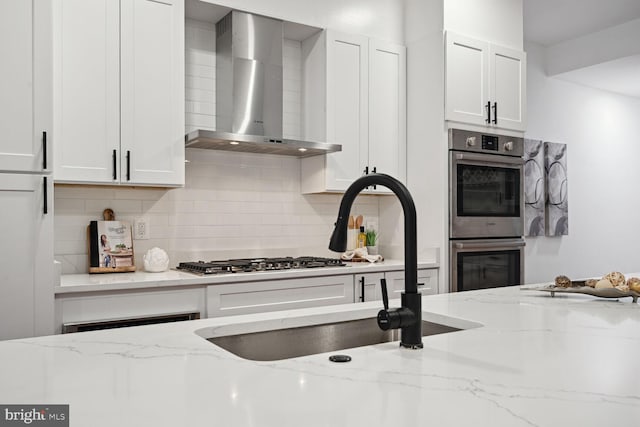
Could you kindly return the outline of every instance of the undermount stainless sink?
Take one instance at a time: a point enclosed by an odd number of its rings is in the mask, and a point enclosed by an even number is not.
[[[272,361],[304,356],[400,340],[400,329],[384,331],[377,326],[376,317],[345,321],[282,329],[207,338],[210,342],[242,358],[258,361]],[[422,336],[427,336],[457,331],[461,329],[427,321],[422,321]]]

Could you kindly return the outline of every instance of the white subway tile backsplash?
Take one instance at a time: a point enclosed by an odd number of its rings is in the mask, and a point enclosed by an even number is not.
[[[215,123],[215,117],[207,115],[198,114],[190,113],[187,121],[186,119],[186,124],[191,126],[195,129],[215,130],[216,121]]]
[[[185,51],[185,65],[201,65],[205,66],[210,67],[215,70],[216,60],[215,51],[211,51],[205,50],[194,49],[187,47]]]
[[[85,202],[85,213],[97,215],[101,220],[103,211],[108,208],[112,209],[116,214],[117,219],[125,214],[139,214],[143,212],[142,205],[142,201],[138,200],[121,200],[116,198],[108,200],[109,199],[87,200]]]
[[[185,113],[192,113],[211,116],[215,115],[215,105],[211,102],[189,101],[185,101]]]
[[[55,240],[54,245],[54,253],[67,255],[72,254],[87,253],[86,243],[86,239],[84,240]],[[86,231],[85,234],[86,237]]]
[[[168,190],[159,188],[158,189],[152,188],[141,189],[135,188],[123,188],[117,187],[114,191],[114,199],[130,200],[149,201],[157,201],[161,199],[166,194]]]
[[[215,91],[207,91],[189,88],[185,88],[185,101],[204,102],[209,102],[213,104],[215,109]],[[188,118],[188,114],[186,117]]]
[[[209,78],[215,81],[215,66],[205,65],[199,64],[190,64],[185,64],[185,76]]]
[[[167,196],[159,200],[142,200],[142,206],[143,212],[147,213],[158,214],[165,214],[173,211],[173,208]]]
[[[189,89],[203,90],[205,91],[214,92],[216,88],[215,85],[216,84],[214,78],[195,76],[185,76],[185,87]]]

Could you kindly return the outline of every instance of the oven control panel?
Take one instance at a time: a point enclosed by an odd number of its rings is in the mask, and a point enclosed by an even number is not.
[[[498,146],[498,137],[494,135],[481,135],[482,139],[482,148],[483,150],[494,151],[499,151]]]
[[[524,155],[524,138],[495,134],[483,133],[458,129],[449,129],[449,149],[453,150],[477,152],[483,152],[489,154],[496,154],[520,157]]]

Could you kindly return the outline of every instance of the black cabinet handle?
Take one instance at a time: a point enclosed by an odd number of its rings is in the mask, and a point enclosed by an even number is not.
[[[496,124],[497,124],[497,115],[498,117],[497,108],[497,102],[494,102],[494,114],[493,123]]]
[[[360,281],[361,290],[361,294],[360,298],[359,298],[361,302],[365,302],[365,280],[364,276],[361,276]]]
[[[491,122],[491,103],[490,101],[486,103],[487,115],[486,123],[490,124]]]
[[[43,177],[43,214],[48,214],[48,179],[47,177]]]
[[[46,170],[47,168],[47,132],[43,130],[42,134],[43,154],[43,169]]]
[[[372,170],[372,173],[377,173],[376,169],[378,169],[374,166]],[[377,187],[377,185],[373,185],[373,186],[374,191]]]
[[[129,150],[127,150],[126,159],[126,180],[129,181],[130,181],[130,171],[131,155]]]
[[[368,175],[369,173],[369,168],[370,167],[366,166],[363,172],[364,175]]]
[[[112,157],[113,173],[113,180],[117,180],[117,151],[114,149],[112,153]]]
[[[385,310],[389,310],[388,294],[387,289],[386,279],[382,278],[380,281],[382,294],[383,305]]]

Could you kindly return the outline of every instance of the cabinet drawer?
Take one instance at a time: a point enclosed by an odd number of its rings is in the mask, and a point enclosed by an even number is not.
[[[438,269],[423,269],[418,271],[418,291],[424,295],[438,294]],[[404,291],[404,271],[393,271],[391,272],[386,272],[385,275],[387,282],[388,291],[390,299],[395,298],[400,298],[400,294]]]
[[[207,286],[207,316],[212,317],[263,312],[349,303],[353,303],[353,275],[341,275],[336,276],[239,283]]]
[[[101,321],[117,319],[155,316],[176,313],[196,312],[200,313],[200,317],[205,317],[205,288],[193,288],[191,289],[177,289],[148,291],[108,292],[89,295],[57,296],[55,301],[56,311],[56,333],[61,333],[62,324]]]

